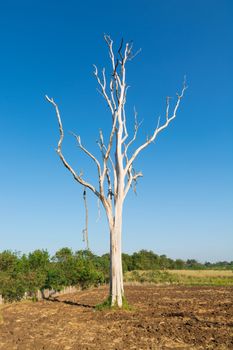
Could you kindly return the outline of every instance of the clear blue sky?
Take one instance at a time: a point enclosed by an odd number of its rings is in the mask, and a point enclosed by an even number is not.
[[[140,118],[144,120],[139,140],[142,141],[155,125],[158,115],[163,115],[165,107],[165,97],[174,95],[179,88],[186,73],[189,87],[175,121],[138,160],[137,168],[145,173],[138,186],[138,195],[130,194],[125,204],[123,251],[130,252],[145,248],[175,258],[195,258],[202,261],[233,260],[233,114],[232,110],[233,92],[233,1],[197,0],[92,1],[26,1],[1,2],[0,23],[0,161],[0,250],[9,249],[27,252],[37,248],[46,248],[52,253],[60,247],[69,246],[76,250],[84,248],[81,231],[84,225],[84,209],[82,199],[82,190],[61,164],[54,150],[58,139],[58,131],[54,111],[44,98],[45,94],[54,97],[59,104],[66,133],[64,152],[77,170],[82,170],[91,179],[96,174],[92,163],[80,153],[68,131],[72,130],[81,135],[86,146],[98,155],[96,144],[99,128],[108,131],[110,120],[105,103],[96,91],[96,82],[92,74],[92,64],[96,63],[99,67],[108,66],[108,55],[103,39],[103,33],[109,33],[117,45],[122,37],[134,41],[135,48],[142,48],[142,52],[128,66],[128,82],[130,86],[128,101],[128,118],[130,122],[135,104]],[[100,254],[108,251],[109,239],[104,211],[100,221],[96,223],[97,214],[96,199],[89,193],[88,198],[90,210],[90,244],[93,251]]]

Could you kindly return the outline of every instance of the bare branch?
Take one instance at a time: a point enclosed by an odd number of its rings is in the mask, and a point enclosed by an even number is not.
[[[134,53],[133,52],[133,43],[132,41],[128,43],[127,43],[125,48],[124,59],[124,64],[126,61],[130,61],[132,60],[142,51],[141,48]]]
[[[115,112],[117,108],[116,102],[114,96],[114,94],[115,90],[117,94],[117,87],[118,86],[114,87],[114,81],[112,78],[110,81],[110,89],[111,99],[114,109]],[[116,96],[117,98],[117,103],[118,101],[118,96]]]
[[[134,120],[135,118],[134,127],[134,133],[133,138],[129,141],[127,145],[125,145],[125,147],[124,156],[127,157],[127,152],[129,148],[133,143],[136,140],[138,131],[140,127],[141,126],[143,121],[142,121],[139,123],[138,124],[137,117],[138,113],[137,112],[134,106]]]
[[[116,171],[114,163],[109,152],[108,157],[106,157],[106,154],[108,150],[104,143],[104,140],[102,130],[99,131],[100,137],[100,142],[98,142],[98,145],[101,151],[103,159],[104,165],[101,177],[101,181],[102,187],[105,179],[105,175],[107,178],[108,186],[109,190],[113,191],[112,190],[111,179],[110,177],[108,165],[108,161],[109,159],[112,168],[113,174],[113,181],[114,193],[116,188],[117,178]]]
[[[82,137],[78,136],[72,132],[71,133],[75,138],[78,144],[79,148],[93,160],[96,164],[98,172],[99,178],[101,175],[101,167],[99,162],[96,157],[83,146],[81,142],[81,138]]]
[[[143,176],[142,172],[135,173],[132,168],[129,170],[129,174],[128,181],[125,188],[124,193],[124,198],[126,197],[129,190],[132,185],[133,181],[134,183],[133,190],[135,193],[136,195],[136,190],[137,180],[139,177],[143,177]]]
[[[135,194],[137,194],[136,190],[137,184],[137,180],[139,177],[143,177],[143,176],[142,172],[138,172],[140,173],[135,173],[135,176],[134,174],[132,182],[131,187],[133,183],[133,190]]]
[[[128,137],[128,134],[126,120],[126,115],[124,105],[123,106],[122,110],[123,120],[122,119],[123,123],[124,136],[121,141],[122,144],[124,144]]]
[[[170,105],[169,101],[170,102],[171,97],[167,96],[166,101],[166,120],[168,120],[169,116],[169,111]]]
[[[112,149],[113,139],[116,132],[117,115],[118,114],[115,114],[113,122],[112,129],[110,134],[108,146],[106,148],[106,152],[105,157],[106,161],[107,161],[110,155],[111,149]]]
[[[46,96],[47,101],[53,105],[55,109],[58,122],[59,126],[60,136],[58,143],[57,152],[62,162],[66,168],[70,171],[73,176],[75,180],[85,187],[89,188],[94,194],[102,200],[103,200],[102,196],[100,194],[93,185],[89,183],[82,179],[81,175],[78,175],[74,170],[68,163],[63,155],[62,150],[62,144],[64,137],[64,133],[62,124],[59,110],[57,105],[53,99],[54,98],[49,98],[46,94],[45,98]]]
[[[112,63],[113,75],[115,79],[118,83],[120,86],[121,84],[120,78],[117,72],[118,60],[117,60],[115,64],[115,56],[113,50],[113,40],[108,35],[104,35],[104,39],[108,46],[109,50],[109,55]]]
[[[112,199],[112,190],[111,179],[108,167],[106,167],[106,175],[108,186],[108,190],[107,197],[109,198],[109,194],[111,198],[110,199]]]
[[[122,106],[123,123],[124,137],[122,139],[121,143],[124,144],[128,137],[128,133],[127,128],[126,119],[125,106],[126,102],[127,92],[130,86],[128,86],[130,85],[126,86],[125,90],[124,95]]]
[[[116,172],[115,165],[110,155],[109,157],[109,161],[111,165],[113,173],[113,179],[114,183],[113,181],[114,187],[114,193],[116,190],[117,176]],[[106,164],[106,171],[108,170],[108,166]],[[105,144],[104,146],[105,150],[106,150]]]
[[[105,69],[102,70],[103,80],[103,84],[101,81],[98,74],[98,70],[96,66],[97,65],[93,65],[94,69],[94,72],[93,72],[96,78],[98,83],[101,88],[100,92],[105,99],[111,111],[112,115],[114,115],[114,109],[112,105],[111,101],[108,95],[107,96],[106,87],[106,82],[105,73]]]
[[[120,46],[118,50],[118,53],[121,58],[122,61],[123,59],[122,50],[121,52],[123,45],[123,37],[121,40]]]
[[[130,61],[132,60],[143,50],[141,48],[139,49],[134,53],[136,54],[132,54],[132,52],[130,57],[128,57],[129,62]]]
[[[152,136],[147,139],[148,140],[136,149],[136,150],[128,162],[125,168],[125,175],[131,166],[134,161],[142,150],[143,150],[151,144],[156,138],[158,134],[166,128],[167,128],[170,123],[173,119],[175,119],[178,108],[180,104],[180,102],[184,95],[185,90],[187,89],[186,82],[184,79],[183,87],[180,96],[178,93],[177,95],[177,99],[176,104],[174,108],[173,113],[171,117],[167,116],[166,118],[166,122],[161,126],[159,128],[159,122]],[[169,99],[167,103],[168,103],[167,110],[169,109]]]

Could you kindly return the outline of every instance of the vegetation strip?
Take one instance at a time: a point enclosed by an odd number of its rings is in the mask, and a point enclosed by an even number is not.
[[[83,289],[104,284],[109,283],[109,272],[110,258],[108,253],[101,256],[94,255],[91,251],[87,250],[74,252],[68,248],[62,248],[56,252],[54,256],[50,257],[49,253],[44,250],[37,250],[27,255],[9,251],[0,252],[0,294],[7,302],[22,300],[26,295],[34,300],[38,300],[38,289],[42,295],[46,297],[51,295],[45,291],[48,289],[53,291],[53,293],[61,291],[65,288],[70,287],[76,287]],[[150,251],[142,250],[131,255],[125,254],[122,255],[125,282],[132,283],[178,284],[183,285],[233,286],[233,262],[221,262],[213,264],[209,263],[202,264],[192,259],[185,261],[179,259],[173,260],[163,255],[158,255]]]

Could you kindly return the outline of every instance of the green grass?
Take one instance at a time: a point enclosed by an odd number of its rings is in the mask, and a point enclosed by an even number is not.
[[[225,272],[227,271],[208,271],[178,270],[168,270],[164,271],[154,270],[144,271],[136,270],[134,271],[126,272],[124,278],[124,282],[135,283],[144,283],[165,284],[163,285],[170,284],[192,286],[198,285],[199,286],[233,286],[233,272],[231,271]]]
[[[119,308],[118,306],[116,305],[112,306],[111,303],[111,297],[109,296],[104,302],[95,306],[95,310],[99,311],[110,310],[119,310]],[[128,310],[128,311],[132,310],[132,308],[128,303],[126,298],[124,296],[122,299],[122,308],[120,308],[121,310]]]

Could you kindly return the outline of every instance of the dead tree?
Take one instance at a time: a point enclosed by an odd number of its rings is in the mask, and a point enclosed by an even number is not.
[[[110,236],[110,295],[111,305],[121,307],[124,294],[122,264],[122,214],[124,201],[130,188],[135,189],[138,178],[143,176],[141,172],[135,172],[134,163],[139,154],[153,142],[157,139],[157,137],[175,118],[182,98],[186,89],[185,80],[180,94],[178,94],[171,114],[170,111],[170,98],[167,96],[165,115],[163,121],[158,120],[152,134],[140,146],[133,150],[132,148],[137,136],[140,125],[137,120],[137,112],[134,113],[135,120],[133,136],[130,139],[127,129],[127,121],[125,107],[128,88],[126,80],[126,69],[127,63],[135,57],[138,52],[133,53],[133,43],[126,43],[124,46],[122,39],[119,49],[114,54],[113,46],[113,42],[110,36],[105,35],[104,39],[107,44],[112,70],[110,78],[108,82],[104,68],[100,75],[96,66],[94,66],[94,75],[97,81],[100,93],[106,101],[110,111],[111,117],[111,132],[107,139],[104,139],[103,131],[100,131],[98,145],[101,152],[101,161],[82,144],[80,136],[74,135],[80,149],[94,162],[97,169],[98,177],[98,186],[95,186],[84,179],[83,174],[78,174],[68,162],[63,154],[62,145],[64,134],[62,123],[58,106],[54,100],[46,95],[46,99],[52,104],[55,109],[60,132],[60,137],[57,148],[57,152],[63,164],[70,172],[77,182],[94,193],[98,198],[102,204],[106,213],[109,226]]]

